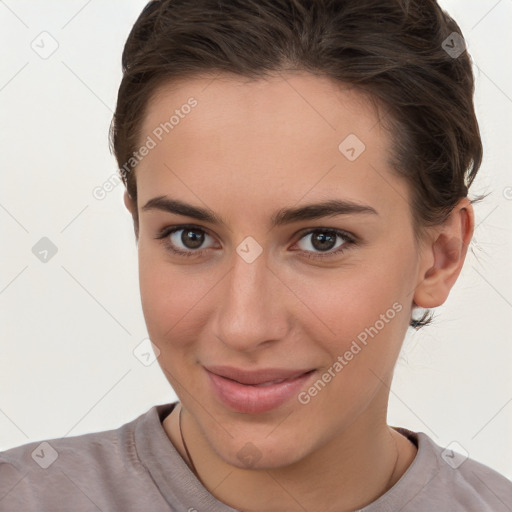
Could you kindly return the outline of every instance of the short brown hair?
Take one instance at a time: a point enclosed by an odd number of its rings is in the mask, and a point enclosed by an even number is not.
[[[133,201],[137,203],[136,172],[126,172],[126,165],[140,144],[140,131],[149,101],[159,87],[171,81],[208,73],[225,72],[255,79],[293,69],[329,77],[341,84],[354,86],[385,107],[388,114],[383,120],[392,137],[392,167],[409,182],[412,193],[411,211],[417,232],[430,225],[442,224],[461,197],[466,197],[481,164],[483,149],[473,103],[474,81],[470,56],[466,50],[454,55],[446,49],[463,42],[459,25],[432,0],[153,0],[146,5],[129,34],[122,56],[123,77],[110,130],[110,143],[119,165],[121,177]],[[411,326],[417,328],[430,322],[431,316],[424,314],[420,320],[411,320]]]

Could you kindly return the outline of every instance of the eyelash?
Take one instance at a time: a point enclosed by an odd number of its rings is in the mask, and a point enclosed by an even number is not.
[[[342,230],[331,228],[313,228],[301,234],[300,240],[310,234],[320,232],[334,234],[343,239],[345,243],[332,252],[320,253],[312,253],[312,251],[302,251],[308,259],[318,259],[331,258],[339,255],[348,250],[351,246],[356,244],[356,237]],[[194,251],[183,251],[174,247],[170,242],[168,237],[175,232],[188,229],[208,234],[205,230],[197,226],[191,225],[181,225],[163,228],[154,239],[160,240],[169,251],[180,256],[191,257],[198,257],[208,249]]]

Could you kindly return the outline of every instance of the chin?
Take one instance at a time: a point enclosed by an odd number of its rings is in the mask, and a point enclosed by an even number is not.
[[[305,452],[303,443],[301,445],[302,451],[297,451],[297,443],[285,443],[283,439],[277,438],[273,439],[264,439],[260,442],[244,441],[232,440],[227,446],[225,442],[218,446],[213,446],[214,452],[228,464],[236,467],[240,469],[253,470],[270,470],[292,465],[307,455]]]

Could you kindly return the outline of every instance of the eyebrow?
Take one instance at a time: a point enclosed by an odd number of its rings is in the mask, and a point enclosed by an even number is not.
[[[272,227],[277,227],[299,221],[312,220],[340,215],[357,214],[369,214],[378,215],[378,212],[373,208],[369,206],[345,200],[333,199],[322,202],[308,204],[300,207],[280,209],[272,215],[271,220]],[[211,210],[207,208],[198,207],[179,200],[169,198],[165,196],[161,196],[150,199],[142,208],[142,211],[157,210],[189,217],[205,222],[213,224],[221,224],[226,225],[225,221]]]

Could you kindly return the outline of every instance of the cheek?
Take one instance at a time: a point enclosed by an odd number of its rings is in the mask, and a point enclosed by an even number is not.
[[[330,422],[338,423],[355,417],[363,411],[379,390],[385,389],[383,382],[388,382],[388,378],[396,362],[409,321],[408,312],[398,287],[393,288],[387,285],[386,280],[377,280],[375,275],[362,276],[354,274],[349,278],[339,280],[338,284],[345,283],[342,289],[338,286],[330,286],[330,293],[309,294],[311,309],[322,306],[319,310],[324,323],[329,325],[329,336],[319,336],[309,324],[308,338],[315,341],[327,356],[322,358],[323,363],[319,371],[319,379],[309,388],[304,390],[300,398],[302,404],[309,404],[315,411],[315,415],[327,415],[326,424]]]
[[[342,357],[342,368],[337,364],[338,374],[345,376],[336,382],[344,381],[347,390],[363,385],[369,379],[375,381],[376,377],[371,372],[382,376],[394,366],[397,357],[409,324],[412,296],[410,292],[413,285],[414,263],[409,254],[399,254],[391,252],[386,256],[380,251],[381,257],[372,259],[371,264],[362,264],[339,271],[333,271],[321,278],[316,277],[296,284],[301,287],[302,293],[296,294],[307,297],[308,310],[300,327],[307,332],[307,338],[315,341],[327,356],[323,360],[324,371],[336,363],[338,357]]]
[[[176,265],[168,261],[162,249],[156,248],[141,240],[139,244],[139,281],[142,307],[148,331],[153,342],[159,347],[162,352],[167,351],[171,348],[178,348],[188,345],[193,340],[206,321],[206,314],[204,310],[204,301],[211,289],[215,284],[215,276],[209,275],[198,276],[193,274],[188,265]]]
[[[412,297],[406,297],[412,282],[407,276],[410,261],[405,251],[384,253],[381,249],[371,260],[344,269],[321,269],[307,275],[291,268],[279,269],[280,278],[287,286],[284,291],[286,296],[288,288],[293,291],[292,304],[283,300],[282,314],[295,317],[294,322],[300,325],[307,338],[320,342],[331,356],[343,354],[354,339],[364,339],[369,330],[373,333],[378,329],[379,339],[391,339],[398,342],[402,339],[398,334],[408,322],[404,314],[398,314],[396,303],[400,304],[403,312],[409,309]],[[209,315],[216,309],[212,301],[212,294],[219,292],[223,272],[213,266],[208,270],[199,265],[196,272],[190,264],[185,263],[181,265],[168,261],[163,248],[157,246],[142,233],[139,242],[139,277],[142,306],[148,330],[154,343],[161,344],[172,341],[176,345],[186,345],[207,324]]]
[[[307,322],[312,329],[316,328],[317,336],[325,334],[328,338],[346,340],[354,337],[376,323],[379,330],[384,330],[381,320],[382,315],[386,321],[386,332],[390,330],[387,326],[395,322],[395,318],[403,318],[398,313],[397,309],[407,309],[405,287],[401,281],[401,276],[392,277],[389,269],[380,273],[372,269],[365,272],[350,269],[339,273],[331,273],[328,277],[305,280],[299,285],[303,290],[296,295],[307,297],[304,301],[309,310],[308,318],[312,320]]]
[[[153,342],[160,346],[167,334],[172,334],[173,326],[184,315],[187,301],[184,296],[188,289],[183,287],[183,283],[176,271],[172,272],[171,266],[165,263],[158,251],[148,245],[144,240],[140,240],[138,249],[139,255],[139,281],[142,307],[148,331]]]

